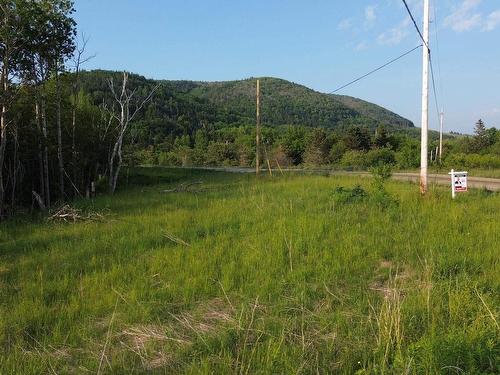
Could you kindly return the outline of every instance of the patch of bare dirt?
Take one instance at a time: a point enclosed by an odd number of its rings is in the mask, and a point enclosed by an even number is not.
[[[170,320],[161,324],[138,325],[125,328],[120,335],[123,346],[128,350],[133,352],[141,358],[144,368],[148,370],[166,367],[175,361],[174,351],[180,347],[189,347],[198,339],[204,341],[206,338],[237,325],[233,309],[226,301],[217,298],[207,302],[200,304],[192,310],[170,315]]]

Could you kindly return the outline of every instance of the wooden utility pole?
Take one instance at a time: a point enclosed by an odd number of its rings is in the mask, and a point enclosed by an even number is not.
[[[257,79],[256,88],[256,175],[259,175],[260,165],[260,81],[261,80]]]
[[[430,60],[429,37],[429,21],[430,0],[424,0],[424,11],[423,34],[424,43],[423,50],[423,61],[422,84],[422,108],[421,131],[421,159],[420,182],[420,190],[423,195],[427,192],[428,183],[427,179],[428,173],[428,104],[429,82],[429,64]]]

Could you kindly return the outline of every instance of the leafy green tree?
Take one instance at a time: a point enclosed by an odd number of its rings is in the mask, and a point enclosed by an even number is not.
[[[403,144],[400,150],[397,154],[396,157],[397,162],[400,168],[406,169],[413,168],[417,168],[420,164],[420,144],[418,141],[411,139],[407,139]]]
[[[287,156],[292,159],[294,165],[298,165],[302,163],[305,150],[306,146],[306,132],[305,128],[296,126],[291,126],[287,128],[287,129],[281,140],[281,144]]]
[[[388,148],[379,148],[371,150],[366,153],[366,165],[372,167],[380,165],[394,165],[396,161],[394,151]]]
[[[41,162],[41,176],[40,181],[43,200],[50,207],[49,166],[47,118],[44,93],[40,86],[47,81],[52,73],[58,76],[65,59],[71,55],[74,48],[75,22],[71,17],[73,10],[73,2],[68,0],[1,0],[0,5],[0,22],[1,86],[1,98],[2,113],[0,124],[0,217],[3,210],[4,194],[3,169],[7,132],[6,134],[8,106],[10,99],[11,77],[15,75],[20,83],[31,83],[39,88],[37,98],[37,116],[39,127],[39,154]],[[61,114],[61,98],[59,94],[56,105],[57,111],[56,119],[58,134],[58,155],[60,170],[60,181],[63,181]],[[65,189],[61,188],[61,194]]]
[[[53,73],[57,78],[65,59],[73,53],[75,47],[74,40],[76,33],[76,23],[71,16],[74,11],[72,0],[48,0],[30,1],[26,0],[23,7],[19,7],[19,16],[22,21],[22,31],[25,38],[25,44],[20,57],[20,75],[24,81],[29,82],[37,88],[36,102],[37,116],[37,125],[40,133],[39,154],[43,167],[40,184],[42,193],[45,197],[46,206],[50,206],[51,199],[49,178],[48,129],[44,85]],[[58,154],[61,194],[64,194],[64,169],[62,157],[62,139],[60,115],[60,98],[57,103],[57,118]]]
[[[330,150],[329,156],[330,162],[334,164],[338,164],[347,150],[347,148],[342,140],[340,140],[333,144]]]
[[[193,157],[193,161],[195,165],[201,165],[205,164],[206,159],[206,155],[209,142],[207,131],[204,129],[200,129],[196,131],[194,139]]]
[[[11,101],[11,79],[15,71],[15,66],[17,62],[16,56],[21,43],[22,35],[19,35],[20,28],[18,16],[16,18],[17,3],[13,1],[1,1],[0,5],[0,65],[1,69],[0,74],[0,103],[1,107],[0,112],[0,221],[4,214],[4,208],[5,190],[3,173],[5,156],[5,152],[7,144],[7,130],[8,122],[7,115]]]

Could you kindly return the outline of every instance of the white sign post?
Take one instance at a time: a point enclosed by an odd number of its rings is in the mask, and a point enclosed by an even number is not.
[[[452,198],[455,199],[457,191],[458,192],[467,192],[468,188],[467,186],[467,182],[468,172],[464,171],[460,172],[456,172],[452,169],[450,173],[451,177]]]

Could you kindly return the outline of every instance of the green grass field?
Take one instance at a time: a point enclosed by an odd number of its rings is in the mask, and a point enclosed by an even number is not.
[[[415,184],[390,182],[385,186],[392,199],[376,193],[370,179],[350,177],[298,176],[262,177],[221,173],[147,168],[136,171],[129,179],[129,187],[114,195],[74,202],[83,212],[103,212],[105,219],[72,224],[22,217],[0,224],[0,374],[84,373],[281,374],[500,374],[500,194],[472,190],[452,201],[447,187],[433,187],[427,197],[420,197]],[[185,182],[202,180],[202,192],[161,192]],[[363,196],[342,195],[337,187],[351,188],[358,183],[368,194]]]

